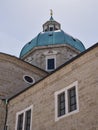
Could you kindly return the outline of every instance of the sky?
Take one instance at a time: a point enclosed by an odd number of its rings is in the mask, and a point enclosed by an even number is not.
[[[75,38],[78,38],[84,45],[87,49],[93,45],[98,42],[98,0],[0,0],[0,52],[6,53],[12,55],[19,57],[20,52],[23,46],[30,41],[42,31],[42,26],[50,17],[50,9],[54,10],[53,11],[53,18],[60,23],[61,23],[61,27],[63,31],[69,34]]]

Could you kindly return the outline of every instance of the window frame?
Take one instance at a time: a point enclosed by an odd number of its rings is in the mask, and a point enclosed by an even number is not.
[[[54,25],[49,25],[49,31],[55,31],[54,30]],[[52,29],[53,30],[51,30],[51,29]]]
[[[66,110],[65,105],[65,92],[63,92],[59,94],[57,98],[59,99],[57,99],[58,101],[58,105],[57,108],[58,106],[57,112],[58,110],[58,117],[59,117],[65,114]],[[63,112],[63,113],[62,114],[62,112]]]
[[[35,83],[35,81],[34,77],[33,77],[29,75],[23,75],[23,79],[26,83],[31,84],[31,85]],[[27,81],[25,77],[31,78],[32,80],[32,82]]]
[[[54,94],[55,98],[55,121],[59,121],[58,120],[70,115],[74,114],[78,112],[79,112],[79,107],[78,94],[78,81],[76,81],[74,82],[68,86],[60,90],[55,92]],[[69,90],[74,87],[75,87],[76,97],[76,109],[70,112],[69,110],[69,106],[68,99],[69,101],[68,96],[68,90]],[[58,97],[61,93],[65,93],[65,114],[60,116],[58,116]]]
[[[15,130],[18,130],[18,121],[19,115],[23,114],[23,125],[22,130],[25,130],[25,121],[26,117],[25,119],[26,115],[26,112],[30,110],[31,110],[31,115],[30,126],[30,130],[32,130],[32,117],[33,109],[33,105],[31,105],[31,106],[23,110],[16,113],[16,123]]]
[[[56,56],[54,55],[50,55],[52,56],[46,56],[46,71],[50,71],[50,72],[56,69]],[[54,59],[54,69],[48,69],[48,60],[50,59]]]

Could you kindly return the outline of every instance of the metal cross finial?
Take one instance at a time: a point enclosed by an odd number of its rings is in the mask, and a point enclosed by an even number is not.
[[[50,15],[53,16],[53,11],[54,10],[50,9]]]

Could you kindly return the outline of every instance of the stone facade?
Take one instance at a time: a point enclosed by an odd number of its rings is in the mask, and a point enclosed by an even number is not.
[[[23,77],[26,75],[31,76],[34,78],[35,82],[39,81],[40,80],[47,75],[47,73],[36,67],[21,60],[20,60],[17,58],[13,56],[5,55],[7,54],[1,54],[0,52],[0,99],[8,99],[8,98],[13,96],[14,95],[15,95],[24,89],[30,86],[30,84],[24,81]]]
[[[67,65],[67,63],[61,68],[38,83],[34,85],[27,90],[17,96],[13,98],[9,101],[8,112],[8,118],[7,122],[8,126],[8,130],[15,130],[16,120],[16,113],[25,109],[32,105],[33,105],[32,124],[32,130],[98,130],[98,99],[97,101],[98,95],[98,46],[97,46],[88,51],[75,59],[70,61]],[[72,114],[61,119],[57,121],[55,121],[55,93],[57,91],[67,87],[75,81],[79,82],[78,83],[78,92],[79,108],[79,112],[77,113]],[[0,129],[0,130],[4,130],[2,129]]]
[[[0,130],[4,130],[5,117],[6,113],[5,110],[5,106],[6,106],[4,101],[0,100]]]
[[[49,56],[55,56],[56,58],[56,68],[63,64],[67,61],[71,59],[73,57],[74,57],[80,53],[80,52],[73,48],[67,45],[63,44],[64,45],[52,45],[40,47],[37,47],[32,50],[31,51],[31,52],[23,57],[23,61],[24,60],[27,62],[31,63],[31,64],[36,66],[44,70],[46,70],[46,57]]]

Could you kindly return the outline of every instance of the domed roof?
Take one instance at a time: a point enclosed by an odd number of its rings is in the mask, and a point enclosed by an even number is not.
[[[53,11],[51,9],[50,15],[51,15],[50,19],[43,24],[43,32],[39,33],[37,36],[24,46],[22,50],[21,49],[20,58],[22,57],[30,51],[35,47],[44,46],[52,45],[61,44],[65,44],[69,45],[78,50],[81,52],[85,50],[85,48],[81,41],[78,40],[67,34],[63,31],[61,30],[61,26],[59,22],[58,24],[57,20],[56,22],[52,16],[53,15]]]
[[[81,41],[77,39],[76,39],[69,35],[64,32],[65,31],[59,30],[54,30],[56,31],[52,31],[42,32],[37,35],[37,36],[24,46],[22,50],[21,49],[20,58],[22,57],[35,47],[44,46],[52,45],[61,44],[65,44],[69,45],[78,50],[81,52],[85,50],[85,48]]]

